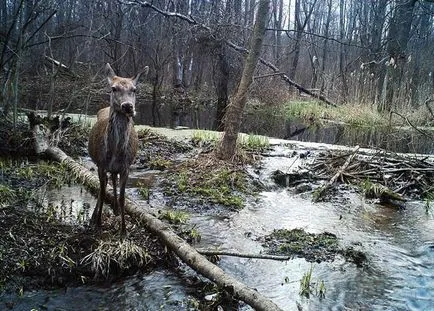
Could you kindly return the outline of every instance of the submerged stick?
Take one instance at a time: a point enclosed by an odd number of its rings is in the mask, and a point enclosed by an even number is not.
[[[201,255],[210,256],[227,256],[244,258],[257,259],[275,260],[280,261],[285,261],[290,260],[294,257],[290,256],[269,255],[267,254],[251,254],[235,252],[225,251],[202,250],[201,250],[197,250]]]

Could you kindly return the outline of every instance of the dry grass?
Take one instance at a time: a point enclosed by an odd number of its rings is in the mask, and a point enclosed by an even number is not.
[[[144,267],[149,263],[151,258],[146,249],[136,245],[133,241],[126,240],[116,240],[100,241],[98,247],[91,253],[86,256],[81,260],[81,264],[90,265],[92,270],[95,274],[95,278],[102,276],[107,278],[111,273],[113,269],[120,271],[126,271],[132,268]]]
[[[391,113],[379,113],[374,105],[362,104],[347,104],[336,107],[331,107],[317,102],[311,101],[297,102],[299,101],[292,101],[283,105],[281,109],[281,114],[286,117],[293,117],[308,120],[317,120],[324,119],[331,120],[357,126],[408,126],[409,122],[414,125],[421,126],[429,126],[433,124],[434,118],[429,112],[426,106],[421,106],[418,108],[407,107],[394,109]]]

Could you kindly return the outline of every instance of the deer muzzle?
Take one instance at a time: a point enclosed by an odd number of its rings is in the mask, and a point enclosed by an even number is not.
[[[125,102],[121,104],[121,108],[124,113],[129,116],[135,116],[135,108],[133,104],[129,102]]]

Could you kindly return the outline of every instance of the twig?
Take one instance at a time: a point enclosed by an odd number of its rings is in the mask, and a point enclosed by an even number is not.
[[[349,165],[354,157],[355,157],[360,147],[356,146],[352,151],[352,152],[345,162],[331,179],[322,187],[320,189],[317,193],[315,198],[314,201],[316,201],[320,200],[324,193],[330,186],[334,184],[336,180],[340,177]]]
[[[228,256],[245,258],[258,259],[263,259],[274,260],[283,261],[290,260],[293,258],[290,256],[279,256],[275,255],[259,254],[253,254],[243,253],[224,251],[201,250],[200,250],[196,250],[202,255],[209,256]]]
[[[408,118],[395,111],[391,111],[391,115],[394,114],[398,115],[399,116],[405,120],[410,127],[411,127],[423,135],[427,137],[432,138],[432,135],[430,135],[426,132],[421,130],[413,124],[412,124]]]

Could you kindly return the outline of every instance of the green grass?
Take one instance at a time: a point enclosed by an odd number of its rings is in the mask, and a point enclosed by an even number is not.
[[[165,211],[158,217],[167,221],[171,224],[184,224],[189,220],[190,216],[186,212],[174,210],[175,211],[171,211],[167,210],[169,211]]]
[[[269,147],[270,143],[268,137],[259,135],[249,134],[241,134],[240,132],[238,139],[238,146],[245,149],[254,150],[261,150]],[[207,144],[215,147],[222,138],[222,134],[218,132],[209,131],[203,130],[194,131],[191,139],[193,144],[201,146]]]
[[[309,298],[311,293],[312,293],[312,278],[313,266],[311,265],[310,269],[305,273],[300,281],[300,290],[299,294],[304,297]]]
[[[138,192],[142,199],[149,200],[150,196],[150,188],[143,184],[139,184]]]
[[[222,134],[218,132],[209,131],[203,130],[196,130],[198,131],[194,131],[191,139],[193,143],[197,145],[210,144],[214,147],[221,138]]]
[[[242,172],[230,170],[226,168],[215,168],[212,172],[208,171],[203,172],[199,171],[192,171],[187,168],[178,172],[174,180],[175,186],[179,192],[195,196],[211,202],[235,208],[240,210],[244,205],[244,200],[239,193],[246,192],[247,190],[247,183],[245,175]]]
[[[290,102],[283,105],[280,113],[286,118],[297,118],[305,120],[322,120],[324,119],[333,121],[346,123],[351,125],[360,126],[385,126],[389,124],[389,117],[381,114],[373,106],[365,105],[343,105],[336,107],[327,106],[313,101],[307,101],[305,102]]]
[[[260,150],[268,148],[270,145],[269,138],[265,136],[249,134],[250,135],[240,135],[239,138],[239,143],[243,148],[251,150]]]
[[[7,185],[3,184],[0,184],[0,207],[6,206],[11,204],[16,201],[17,197],[16,191]]]
[[[325,284],[323,280],[315,282],[313,281],[312,277],[313,269],[313,265],[311,265],[310,269],[305,273],[300,281],[300,290],[299,294],[309,299],[311,294],[315,294],[320,298],[325,298],[326,288]]]

